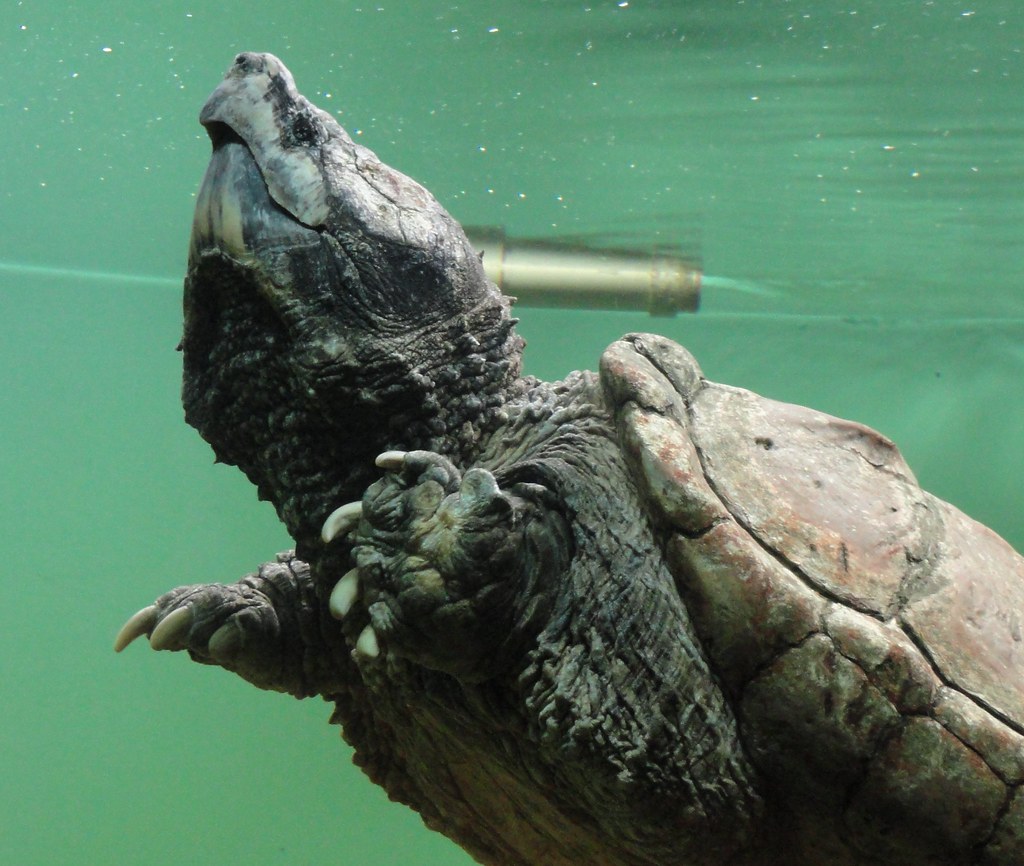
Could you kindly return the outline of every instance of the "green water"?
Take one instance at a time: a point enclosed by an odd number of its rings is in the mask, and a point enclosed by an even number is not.
[[[1024,7],[1017,0],[820,2],[389,2],[49,3],[24,0],[0,8],[0,173],[0,343],[5,551],[0,629],[3,720],[0,726],[0,864],[467,864],[469,858],[354,771],[324,704],[259,692],[223,672],[138,646],[115,657],[111,639],[126,615],[178,583],[234,579],[289,543],[269,508],[184,425],[178,403],[180,290],[193,198],[209,152],[196,112],[238,50],[270,50],[287,61],[301,88],[385,159],[423,182],[466,223],[504,225],[511,234],[699,246],[709,278],[701,313],[664,320],[639,314],[521,310],[530,371],[549,378],[595,364],[602,347],[626,330],[655,329],[689,346],[713,378],[866,422],[896,439],[924,485],[1024,548],[1024,459],[1024,204]]]

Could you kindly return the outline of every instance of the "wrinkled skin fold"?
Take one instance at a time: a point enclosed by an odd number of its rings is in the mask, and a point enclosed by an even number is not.
[[[548,384],[520,375],[522,348],[506,298],[489,281],[460,227],[420,185],[385,165],[297,92],[289,71],[271,54],[241,54],[201,111],[214,151],[197,200],[185,294],[183,401],[188,422],[273,503],[296,545],[236,583],[178,587],[129,619],[116,641],[119,650],[137,638],[234,672],[260,688],[326,699],[366,775],[486,864],[645,866],[943,864],[1024,863],[1023,560],[996,535],[920,489],[892,442],[862,426],[709,382],[684,348],[654,335],[630,334],[607,349],[598,369]]]

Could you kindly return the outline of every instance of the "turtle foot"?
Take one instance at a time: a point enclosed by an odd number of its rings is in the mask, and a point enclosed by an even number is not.
[[[354,656],[368,659],[389,652],[430,667],[473,679],[492,664],[479,657],[508,631],[522,572],[523,533],[538,509],[517,486],[504,491],[491,472],[474,467],[463,473],[443,455],[426,451],[386,451],[375,460],[385,475],[368,489],[361,503],[348,503],[333,511],[324,523],[322,537],[328,543],[346,534],[351,538],[355,567],[340,578],[329,596],[329,609],[337,620],[365,614],[369,622],[355,642]]]
[[[316,692],[317,686],[306,658],[308,635],[317,633],[313,623],[319,615],[308,567],[290,551],[234,584],[211,583],[182,586],[165,594],[130,617],[120,629],[114,641],[114,651],[121,652],[138,638],[147,637],[152,650],[185,651],[197,662],[225,667],[258,687],[305,696]]]
[[[180,587],[164,595],[129,618],[118,632],[114,642],[114,652],[120,652],[141,636],[147,637],[153,650],[188,651],[199,660],[222,665],[229,663],[235,658],[246,643],[246,632],[252,630],[252,621],[266,614],[261,608],[269,607],[269,602],[250,588],[237,585],[207,584]]]

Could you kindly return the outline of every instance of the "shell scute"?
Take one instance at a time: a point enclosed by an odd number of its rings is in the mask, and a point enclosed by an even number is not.
[[[763,545],[776,552],[828,596],[880,616],[894,612],[902,586],[932,559],[937,527],[926,498],[893,444],[868,428],[801,407],[770,400],[740,389],[716,385],[703,389],[691,405],[693,436],[710,482],[730,511]]]
[[[789,647],[799,643],[820,628],[827,602],[803,584],[791,571],[750,541],[749,537],[734,521],[722,522],[695,539],[677,533],[668,542],[666,552],[671,571],[705,649],[730,692],[737,695],[757,671]]]
[[[952,734],[976,751],[986,762],[1006,783],[1020,785],[1024,780],[1024,736],[1001,722],[971,699],[959,691],[943,686],[938,691],[932,710],[933,717]]]
[[[678,392],[649,359],[639,352],[634,343],[624,339],[611,344],[602,355],[600,362],[600,374],[602,385],[615,405],[622,406],[633,403],[644,409],[673,417],[680,422],[686,415],[684,396]]]
[[[935,501],[942,512],[945,531],[941,556],[926,584],[914,588],[901,614],[901,620],[920,642],[946,680],[1024,728],[1024,559],[996,534],[945,503]]]
[[[844,819],[856,847],[888,863],[915,864],[958,864],[970,862],[971,852],[985,842],[994,827],[1007,795],[1006,787],[978,755],[931,718],[913,717],[891,737],[872,759],[863,783],[855,792]]]
[[[884,622],[840,604],[833,604],[825,619],[825,629],[841,653],[860,667],[872,682],[903,715],[927,712],[934,702],[942,683],[924,656],[896,623]]]
[[[1024,789],[1018,788],[1012,797],[1007,808],[998,821],[979,861],[980,866],[1019,866],[1024,855]]]
[[[716,522],[728,519],[728,511],[706,482],[699,457],[691,439],[679,423],[656,412],[629,405],[623,410],[619,420],[621,440],[628,459],[637,467],[637,475],[660,520],[688,534],[694,535],[705,531]]]
[[[898,724],[900,716],[884,695],[870,681],[861,668],[838,652],[829,636],[816,633],[796,647],[790,648],[757,675],[744,691],[739,703],[745,739],[755,760],[790,796],[820,804],[829,803],[838,812],[850,788],[861,779],[864,763]]]

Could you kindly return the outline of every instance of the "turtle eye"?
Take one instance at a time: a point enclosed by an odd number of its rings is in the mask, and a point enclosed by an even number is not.
[[[324,137],[321,125],[307,112],[297,112],[291,119],[288,129],[289,137],[292,144],[302,146],[313,146],[322,143]]]

